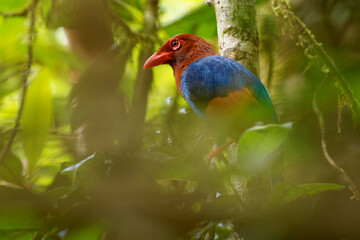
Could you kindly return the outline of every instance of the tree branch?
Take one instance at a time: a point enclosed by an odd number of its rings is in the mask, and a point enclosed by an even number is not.
[[[144,125],[147,102],[148,94],[153,78],[153,74],[152,69],[143,70],[143,65],[148,57],[153,53],[154,45],[154,41],[143,41],[141,47],[139,57],[139,61],[138,74],[136,80],[134,89],[132,110],[131,115],[133,135],[132,143],[134,148],[135,149],[139,148],[142,140],[143,135],[142,130]],[[152,34],[157,31],[156,21],[157,23],[158,0],[147,0],[145,4],[144,17],[143,34],[147,35]]]
[[[23,9],[19,11],[13,12],[0,12],[0,15],[4,17],[4,18],[13,17],[25,17],[33,7],[34,6],[33,3],[39,1],[37,0],[36,1],[32,1]]]
[[[24,17],[28,14],[29,10],[29,8],[27,7],[22,10],[17,12],[9,12],[11,13],[5,12],[0,12],[0,15],[6,18],[11,17]]]
[[[3,161],[6,155],[11,148],[13,142],[17,132],[17,130],[20,124],[20,120],[24,104],[25,97],[27,88],[27,82],[30,72],[33,59],[33,43],[35,31],[34,32],[35,18],[35,11],[38,0],[32,0],[29,5],[28,9],[29,27],[27,38],[28,49],[27,52],[27,59],[26,66],[24,70],[22,80],[22,84],[21,82],[22,88],[20,98],[20,104],[15,121],[15,123],[11,133],[10,138],[2,149],[0,153],[0,163]]]
[[[360,193],[358,189],[347,173],[346,173],[344,169],[340,167],[339,166],[330,155],[327,149],[327,147],[325,137],[326,136],[325,131],[325,125],[324,118],[318,106],[317,99],[317,94],[319,89],[321,85],[321,83],[320,82],[318,89],[315,91],[313,99],[313,109],[318,118],[321,134],[321,143],[322,149],[324,156],[331,167],[333,167],[342,177],[345,182],[348,186],[349,190],[353,193],[352,199],[360,200]]]

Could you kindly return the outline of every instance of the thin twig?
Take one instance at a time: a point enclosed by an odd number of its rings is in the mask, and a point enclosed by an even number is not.
[[[0,15],[4,17],[4,18],[13,17],[25,17],[29,12],[32,7],[32,3],[31,3],[23,9],[19,11],[13,12],[0,12]]]
[[[20,124],[20,120],[24,104],[27,86],[27,81],[30,73],[33,57],[33,42],[34,36],[35,14],[35,10],[38,0],[33,0],[30,4],[28,10],[29,21],[30,23],[27,38],[28,43],[27,60],[26,67],[25,67],[22,79],[22,84],[21,82],[22,88],[20,98],[20,104],[15,121],[15,123],[11,133],[10,138],[6,144],[2,149],[0,155],[0,163],[3,161],[6,155],[10,149],[11,147],[17,132],[17,130]]]
[[[315,91],[313,99],[313,109],[318,118],[321,134],[321,144],[323,153],[327,161],[330,165],[332,167],[340,174],[348,186],[349,190],[353,193],[352,199],[360,200],[360,193],[358,189],[354,183],[348,175],[343,168],[339,167],[339,166],[330,155],[327,149],[327,147],[325,137],[325,124],[323,116],[318,106],[317,99],[317,92],[321,85],[321,83],[320,82],[318,89]]]
[[[218,147],[217,148],[210,151],[207,156],[207,160],[210,162],[211,159],[216,156],[222,153],[227,147],[233,143],[234,143],[234,140],[232,139],[227,140],[223,145],[222,145]]]

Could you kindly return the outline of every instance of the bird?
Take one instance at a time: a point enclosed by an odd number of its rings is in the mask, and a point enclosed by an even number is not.
[[[258,122],[269,123],[278,123],[279,119],[267,89],[255,75],[241,64],[231,59],[219,55],[215,50],[214,46],[196,35],[184,33],[173,36],[162,45],[158,51],[148,58],[143,67],[144,69],[154,67],[163,64],[167,64],[171,66],[173,70],[177,91],[181,95],[196,114],[218,132],[230,138],[226,143],[214,150],[210,151],[207,158],[209,159],[223,151],[226,147],[238,139],[245,130]]]

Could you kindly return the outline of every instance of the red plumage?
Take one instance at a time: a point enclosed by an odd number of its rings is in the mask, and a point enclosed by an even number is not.
[[[190,64],[198,59],[210,56],[218,56],[219,54],[215,51],[213,46],[201,38],[195,35],[189,34],[180,34],[171,38],[163,44],[161,48],[153,55],[148,59],[144,65],[144,69],[162,64],[169,64],[173,69],[176,84],[176,88],[182,97],[182,93],[180,89],[180,81],[181,75],[184,70]],[[171,43],[175,41],[181,43],[181,48],[172,48]]]

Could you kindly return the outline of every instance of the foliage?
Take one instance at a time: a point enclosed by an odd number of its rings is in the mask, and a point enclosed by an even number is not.
[[[176,91],[171,69],[167,65],[144,71],[142,65],[161,43],[173,35],[184,32],[197,34],[216,46],[217,39],[214,9],[205,5],[203,1],[103,0],[1,0],[0,8],[0,239],[107,239],[306,239],[310,238],[353,239],[360,237],[357,229],[359,204],[351,195],[356,197],[360,180],[358,113],[359,91],[360,21],[357,1],[281,1],[257,1],[258,22],[261,42],[260,51],[261,76],[266,83],[283,124],[259,125],[246,130],[238,141],[209,165],[205,156],[210,150],[216,137],[195,115]],[[260,188],[254,189],[265,198],[263,204],[249,209],[246,200],[246,192],[238,191],[251,183],[247,179],[267,175],[269,170],[274,178],[273,166],[278,164],[283,166],[284,182],[274,182],[269,195]],[[350,112],[344,111],[343,106],[349,106]],[[237,158],[231,162],[233,153]],[[224,139],[215,140],[222,143]]]

